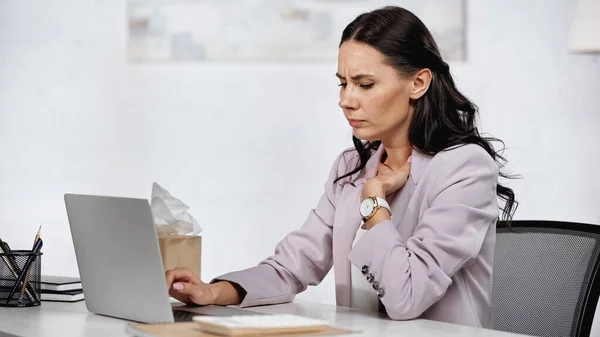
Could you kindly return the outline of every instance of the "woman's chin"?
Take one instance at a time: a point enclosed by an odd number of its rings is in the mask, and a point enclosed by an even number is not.
[[[378,141],[380,138],[375,134],[374,133],[362,128],[353,128],[353,135],[357,138],[363,141]]]

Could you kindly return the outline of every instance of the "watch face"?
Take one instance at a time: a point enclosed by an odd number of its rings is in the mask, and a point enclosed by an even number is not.
[[[360,208],[360,212],[363,217],[366,217],[372,213],[374,209],[375,205],[375,203],[373,199],[371,198],[366,198],[361,204]]]

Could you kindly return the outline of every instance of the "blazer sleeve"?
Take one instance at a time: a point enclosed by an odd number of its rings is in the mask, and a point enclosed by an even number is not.
[[[488,154],[480,148],[466,147],[445,156],[445,161],[439,162],[439,168],[428,189],[429,206],[423,213],[413,235],[404,241],[393,223],[388,220],[378,223],[367,232],[354,247],[349,255],[350,262],[359,268],[367,267],[384,292],[380,299],[391,319],[406,320],[418,317],[443,296],[452,282],[451,278],[460,269],[474,260],[478,255],[488,231],[497,220],[498,210],[496,187],[498,176],[498,167]],[[422,179],[420,183],[430,183]]]
[[[339,186],[333,182],[345,166],[342,153],[335,161],[325,186],[325,190],[316,207],[310,211],[308,217],[300,229],[292,232],[277,244],[274,255],[264,260],[254,267],[240,271],[229,273],[216,278],[211,283],[222,281],[230,281],[242,288],[246,293],[240,306],[244,307],[260,305],[284,303],[292,301],[297,293],[304,291],[308,285],[316,285],[320,283],[332,267],[332,228],[335,210],[335,203],[336,191]]]

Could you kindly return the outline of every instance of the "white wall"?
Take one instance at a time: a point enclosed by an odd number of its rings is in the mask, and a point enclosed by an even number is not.
[[[337,106],[336,63],[233,63],[130,65],[125,62],[125,6],[122,1],[0,0],[0,236],[16,248],[29,246],[38,225],[42,223],[45,242],[43,265],[44,273],[72,275],[78,274],[62,198],[65,192],[108,194],[148,198],[152,181],[157,181],[191,206],[191,213],[201,220],[204,227],[203,278],[207,280],[226,271],[248,267],[272,253],[275,243],[290,231],[300,226],[319,196],[334,156],[349,143],[350,133]],[[572,4],[570,0],[468,1],[468,63],[450,64],[460,88],[479,105],[484,130],[504,140],[508,146],[509,170],[525,177],[513,185],[522,204],[516,218],[538,218],[600,223],[600,176],[597,172],[600,162],[600,57],[569,54],[566,47]],[[334,303],[333,278],[330,274],[321,286],[300,294],[302,298]]]

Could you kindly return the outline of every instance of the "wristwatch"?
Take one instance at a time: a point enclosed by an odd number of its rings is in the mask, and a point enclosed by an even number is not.
[[[360,213],[362,217],[363,222],[365,222],[374,216],[377,210],[381,208],[387,209],[391,216],[391,210],[389,205],[386,200],[380,197],[368,197],[363,200],[360,206]]]

